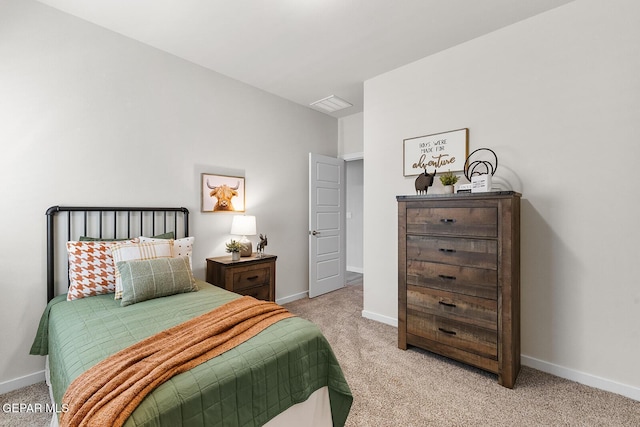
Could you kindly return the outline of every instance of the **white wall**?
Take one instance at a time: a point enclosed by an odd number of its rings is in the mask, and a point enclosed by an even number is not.
[[[363,219],[364,215],[363,202],[363,193],[364,189],[363,174],[363,159],[345,161],[346,177],[346,270],[359,273],[363,273]]]
[[[363,127],[364,113],[361,112],[340,118],[338,124],[339,128],[338,151],[340,157],[348,158],[361,156],[364,148]]]
[[[522,362],[640,399],[640,370],[637,366],[640,349],[640,264],[638,260],[640,201],[631,185],[636,180],[640,146],[640,59],[638,52],[640,3],[632,0],[611,1],[580,0],[408,65],[365,82],[364,146],[365,274],[364,315],[391,323],[397,322],[397,194],[413,194],[413,178],[402,178],[402,142],[405,138],[463,128],[470,128],[470,150],[486,146],[496,151],[500,161],[498,176],[522,195]]]
[[[346,171],[346,208],[347,212],[346,249],[346,265],[348,271],[363,273],[363,219],[364,215],[363,204],[363,151],[364,147],[363,132],[363,120],[364,114],[362,112],[343,117],[338,120],[338,152],[341,158],[346,159],[345,165]]]
[[[156,205],[187,206],[191,212],[191,229],[196,238],[193,267],[198,278],[204,279],[205,257],[225,255],[223,241],[230,239],[231,214],[200,214],[199,181],[201,172],[245,175],[247,213],[257,216],[258,231],[269,235],[268,253],[278,254],[276,298],[305,294],[308,288],[308,152],[337,156],[338,120],[274,96],[32,1],[7,0],[0,2],[0,130],[1,234],[5,242],[0,249],[0,282],[5,297],[0,300],[0,393],[38,378],[44,364],[43,357],[27,355],[46,301],[45,276],[45,210],[52,205]]]

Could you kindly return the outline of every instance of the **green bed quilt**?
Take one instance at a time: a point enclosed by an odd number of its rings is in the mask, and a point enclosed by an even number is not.
[[[324,386],[328,386],[334,426],[344,426],[352,401],[352,395],[332,350],[315,324],[295,316],[276,323],[244,343],[164,383],[147,396],[129,418],[124,426],[260,426],[294,404],[305,401],[313,392]],[[156,333],[211,310],[239,296],[198,280],[199,291],[150,300],[124,307],[109,294],[68,301],[65,295],[59,295],[50,302],[44,312],[31,350],[32,354],[48,355],[54,400],[60,406],[65,391],[74,379],[90,367],[114,353]]]

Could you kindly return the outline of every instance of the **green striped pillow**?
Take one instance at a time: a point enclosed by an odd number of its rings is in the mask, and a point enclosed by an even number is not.
[[[172,258],[159,258],[144,260],[118,261],[116,265],[122,279],[123,292],[121,306],[125,306],[151,299],[161,297],[198,290],[187,256]]]

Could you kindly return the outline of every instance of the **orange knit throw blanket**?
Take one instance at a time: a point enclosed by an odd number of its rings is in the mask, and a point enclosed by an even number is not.
[[[74,380],[67,390],[62,400],[69,407],[69,411],[60,415],[60,426],[121,426],[138,405],[153,389],[173,376],[188,370],[242,343],[274,323],[293,315],[277,304],[245,296],[217,308],[205,314],[154,335],[111,356],[91,368]]]

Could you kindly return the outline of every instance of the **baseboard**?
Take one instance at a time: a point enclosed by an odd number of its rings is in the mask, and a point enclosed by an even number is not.
[[[521,355],[521,364],[565,379],[573,381],[592,387],[622,395],[636,401],[640,401],[640,388],[621,383],[579,371],[568,368],[544,361],[525,355]]]
[[[346,266],[346,271],[351,272],[360,273],[358,274],[363,274],[363,268],[361,267]]]
[[[394,318],[378,314],[379,313],[369,312],[371,311],[362,310],[362,317],[382,323],[387,324],[391,326],[396,327],[398,326],[398,322],[396,318]]]
[[[308,296],[308,291],[305,291],[300,293],[292,295],[278,299],[277,298],[275,302],[280,305],[281,305],[301,299],[309,297]]]
[[[45,381],[45,374],[44,370],[33,373],[11,380],[0,383],[0,395],[25,387],[41,382]]]
[[[592,387],[624,396],[640,402],[640,388],[635,386],[624,384],[611,380],[568,368],[521,354],[521,364],[565,379],[573,381]],[[398,326],[398,319],[363,310],[361,315],[366,318],[396,327]]]

